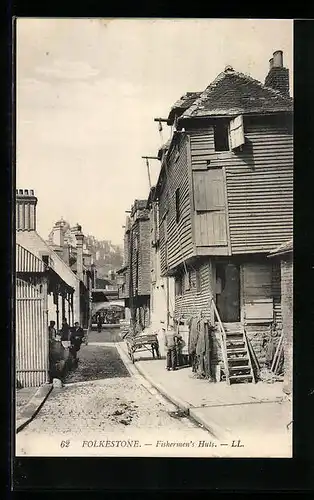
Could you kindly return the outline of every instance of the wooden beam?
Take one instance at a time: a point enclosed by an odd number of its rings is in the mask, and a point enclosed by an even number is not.
[[[168,119],[162,118],[154,118],[154,121],[157,122],[163,122],[167,123],[168,121]]]
[[[159,158],[155,156],[143,156],[140,158],[147,159],[152,159],[159,160]]]

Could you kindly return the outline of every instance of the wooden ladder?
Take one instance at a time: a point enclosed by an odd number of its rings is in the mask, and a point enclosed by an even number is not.
[[[234,324],[225,324],[224,326],[226,338],[226,347],[229,378],[230,383],[242,383],[240,382],[249,383],[255,383],[256,381],[255,375],[252,364],[251,356],[246,335],[243,326],[238,323]]]
[[[256,382],[254,371],[252,365],[251,357],[247,339],[243,326],[239,323],[222,324],[214,299],[212,299],[213,309],[218,323],[220,334],[222,353],[224,364],[226,380],[227,384],[246,382]]]

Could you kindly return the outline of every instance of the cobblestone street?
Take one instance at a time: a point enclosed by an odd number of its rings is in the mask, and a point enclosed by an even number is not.
[[[113,343],[111,346],[95,345],[82,346],[79,352],[79,367],[67,377],[64,388],[54,389],[35,419],[23,430],[16,435],[16,455],[45,455],[54,456],[73,455],[139,455],[139,450],[132,447],[118,447],[104,446],[105,441],[126,440],[139,440],[140,455],[152,455],[167,456],[167,454],[188,455],[200,455],[199,441],[211,442],[211,435],[191,421],[174,406],[163,398],[137,373],[130,374]],[[201,453],[212,457],[214,448],[201,448]],[[181,446],[167,445],[167,441],[185,443]]]

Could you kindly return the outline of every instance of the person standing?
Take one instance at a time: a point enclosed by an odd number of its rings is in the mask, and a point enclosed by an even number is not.
[[[55,326],[55,321],[50,321],[48,329],[49,336],[49,340],[52,341],[56,339],[57,332]]]
[[[61,336],[61,340],[62,344],[65,349],[68,349],[70,344],[70,327],[68,323],[66,318],[63,318],[62,322],[62,326],[60,332]]]
[[[97,324],[97,328],[99,334],[102,330],[102,318],[100,313],[98,316]]]
[[[169,372],[170,369],[175,370],[177,369],[177,358],[176,339],[176,335],[174,331],[172,330],[167,331],[165,330],[167,329],[163,328],[162,329],[164,333],[164,341],[166,352],[166,358],[167,362],[166,367]]]
[[[82,342],[83,342],[84,332],[83,328],[79,325],[79,322],[75,322],[74,328],[72,328],[70,336],[70,343],[71,341],[70,349],[70,353],[76,365],[77,365],[78,362],[77,353],[80,349]]]

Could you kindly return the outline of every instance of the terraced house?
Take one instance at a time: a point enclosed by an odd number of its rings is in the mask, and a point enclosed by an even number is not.
[[[244,354],[251,348],[261,367],[265,363],[267,350],[271,341],[276,343],[282,327],[280,266],[275,259],[268,259],[269,252],[292,238],[293,224],[293,137],[292,126],[293,102],[289,95],[289,70],[283,66],[283,53],[279,50],[273,54],[264,84],[228,66],[203,92],[187,93],[169,110],[168,125],[175,127],[171,141],[160,151],[161,169],[153,200],[159,206],[159,231],[161,275],[175,277],[175,318],[192,318],[202,314],[214,328],[218,346],[216,363],[222,356],[225,361],[225,370],[231,381],[242,377],[252,381],[253,371],[238,370],[228,359],[228,345]]]
[[[125,227],[124,246],[124,260],[123,267],[118,272],[118,284],[119,298],[124,299],[126,311],[126,318],[132,320],[134,326],[144,329],[149,325],[150,319],[150,285],[151,281],[150,272],[150,222],[149,211],[147,207],[147,200],[135,200],[131,208],[130,214],[127,218]]]

